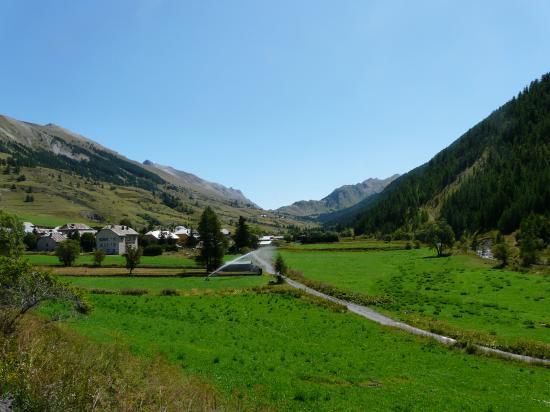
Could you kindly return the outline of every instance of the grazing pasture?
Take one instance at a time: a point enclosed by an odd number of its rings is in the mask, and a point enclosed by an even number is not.
[[[289,243],[282,246],[286,249],[299,250],[331,250],[335,249],[356,250],[392,250],[405,249],[407,242],[405,241],[396,241],[388,242],[371,239],[360,239],[358,240],[344,239],[339,242],[327,243],[315,243],[311,244]]]
[[[139,267],[156,267],[160,268],[193,267],[199,267],[193,258],[188,257],[178,254],[167,254],[158,256],[142,256]],[[50,254],[38,254],[34,253],[25,255],[31,264],[39,266],[63,266],[56,255]],[[101,266],[109,266],[124,267],[126,263],[125,257],[117,255],[107,255]],[[92,266],[94,258],[92,254],[82,254],[76,259],[75,266]],[[223,258],[227,261],[234,259],[234,255],[227,255]]]
[[[282,251],[283,256],[290,267],[303,273],[305,278],[320,281],[339,288],[373,296],[386,296],[390,301],[382,302],[377,308],[397,318],[429,328],[429,320],[434,319],[440,322],[437,326],[448,330],[457,329],[482,333],[484,344],[516,345],[524,341],[534,341],[542,344],[545,352],[550,344],[550,280],[548,276],[502,270],[493,268],[494,263],[485,262],[475,257],[463,255],[438,258],[433,258],[433,252],[427,249],[417,250],[354,252],[330,252]]]
[[[90,277],[76,277],[66,276],[61,279],[76,286],[88,289],[103,289],[115,291],[119,291],[125,289],[146,289],[152,294],[157,294],[164,289],[174,289],[180,292],[188,292],[198,290],[216,290],[240,288],[249,288],[266,285],[271,277],[267,276],[250,276],[212,277],[208,281],[203,277],[195,277],[189,278],[173,277],[169,278],[163,277]]]
[[[234,400],[244,409],[274,408],[284,410],[532,410],[544,408],[550,398],[549,373],[547,369],[473,355],[441,346],[433,342],[380,326],[351,314],[317,305],[295,293],[277,287],[255,291],[239,289],[248,286],[244,278],[219,278],[202,284],[209,288],[215,281],[228,286],[233,281],[236,289],[223,292],[180,296],[154,296],[89,295],[95,309],[89,316],[74,318],[65,324],[72,329],[99,342],[115,341],[127,345],[135,353],[149,358],[160,354],[186,374],[200,376],[215,386],[221,394]],[[194,288],[196,279],[181,279],[180,289]],[[90,278],[87,287],[106,286],[95,282],[104,280]],[[166,280],[166,287],[173,287],[171,280]]]

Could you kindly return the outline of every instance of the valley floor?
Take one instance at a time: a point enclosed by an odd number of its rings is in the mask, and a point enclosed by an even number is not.
[[[324,410],[540,410],[550,400],[549,373],[547,369],[484,357],[446,348],[434,342],[375,324],[334,306],[324,304],[283,286],[265,287],[268,277],[249,277],[215,278],[208,282],[201,279],[79,278],[65,278],[87,288],[104,288],[116,294],[90,294],[94,309],[92,315],[74,318],[65,324],[71,329],[98,342],[118,342],[127,345],[134,353],[147,358],[160,354],[184,374],[212,382],[222,395],[243,409]],[[129,288],[148,288],[150,293],[140,296],[121,295],[120,291]],[[176,288],[180,296],[160,296],[161,288]],[[43,310],[48,314],[56,308],[51,306]]]
[[[481,343],[539,357],[550,357],[550,320],[547,301],[550,295],[550,280],[548,276],[492,268],[495,263],[488,263],[476,257],[464,255],[433,258],[433,252],[427,249],[409,250],[354,252],[291,250],[281,251],[290,267],[301,272],[306,281],[321,282],[327,287],[372,298],[380,297],[380,303],[376,305],[376,309],[411,324],[436,332],[473,340],[477,343]]]

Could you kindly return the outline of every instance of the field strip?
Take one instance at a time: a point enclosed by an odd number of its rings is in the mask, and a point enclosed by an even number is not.
[[[428,337],[433,339],[447,346],[451,346],[457,343],[456,339],[437,334],[411,326],[402,322],[397,321],[367,307],[349,302],[344,300],[338,299],[320,292],[290,278],[284,277],[287,283],[291,286],[314,296],[346,306],[349,311],[385,326],[395,327],[416,335]],[[473,345],[481,352],[503,358],[529,363],[534,363],[550,365],[550,360],[537,358],[529,356],[516,354],[480,345]]]

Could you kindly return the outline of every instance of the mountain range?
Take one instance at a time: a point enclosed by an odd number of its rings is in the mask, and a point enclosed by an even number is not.
[[[550,73],[533,82],[520,93],[469,130],[448,147],[437,154],[428,162],[401,176],[395,175],[385,179],[368,179],[358,184],[341,186],[321,200],[300,201],[273,211],[262,210],[238,190],[205,180],[190,173],[149,161],[141,163],[129,159],[93,141],[54,124],[39,125],[0,116],[0,166],[4,168],[0,178],[0,208],[17,213],[24,218],[39,224],[66,222],[70,220],[97,223],[113,222],[127,217],[142,225],[196,224],[204,206],[212,206],[225,224],[234,225],[240,215],[261,226],[282,230],[289,225],[303,225],[305,220],[322,223],[331,228],[353,227],[356,233],[414,231],[429,219],[444,218],[458,234],[497,229],[504,233],[515,232],[523,219],[533,213],[548,215],[550,200]]]
[[[276,211],[283,214],[299,217],[306,217],[314,219],[324,214],[327,214],[349,208],[366,199],[382,191],[386,186],[400,176],[396,174],[385,179],[370,178],[360,183],[342,186],[334,190],[328,195],[320,200],[304,200],[295,202],[291,205],[278,208]]]
[[[74,132],[53,124],[41,125],[21,121],[5,116],[0,116],[0,162],[5,167],[0,179],[0,208],[18,213],[29,220],[57,223],[69,219],[94,223],[113,222],[128,216],[137,223],[146,224],[195,223],[206,205],[212,206],[226,224],[232,224],[241,214],[257,224],[278,227],[281,223],[275,215],[261,210],[239,190],[204,180],[192,174],[148,161],[141,164]]]

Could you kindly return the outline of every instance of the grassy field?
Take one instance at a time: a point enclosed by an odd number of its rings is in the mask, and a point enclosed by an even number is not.
[[[397,241],[387,242],[370,239],[362,239],[356,240],[348,239],[344,239],[339,242],[327,243],[304,244],[296,243],[288,243],[282,246],[285,249],[312,250],[335,249],[359,249],[357,250],[366,249],[404,249],[407,242],[405,241]]]
[[[175,255],[163,255],[159,256],[142,256],[140,266],[162,267],[194,267],[198,264],[192,259],[187,257]],[[62,265],[56,255],[38,254],[29,254],[25,256],[33,265],[42,266],[60,266]],[[124,256],[110,255],[106,257],[101,266],[116,266],[123,267],[126,263]],[[80,255],[75,262],[75,266],[88,265],[93,265],[93,255]]]
[[[236,208],[216,198],[196,193],[190,198],[182,193],[180,196],[189,213],[182,213],[165,205],[159,197],[148,191],[139,188],[114,185],[106,182],[94,182],[73,174],[41,167],[31,168],[22,167],[21,172],[27,179],[19,183],[15,174],[0,174],[0,209],[19,215],[23,220],[49,227],[53,227],[70,222],[81,222],[96,226],[117,222],[124,218],[129,218],[134,224],[136,230],[149,223],[145,216],[158,220],[164,225],[179,224],[196,226],[202,212],[207,205],[212,206],[225,226],[230,227],[234,225],[240,215],[256,220],[260,226],[270,231],[277,230],[280,223],[279,219],[271,215],[264,218],[259,216],[265,213],[257,209],[248,207]],[[303,226],[299,220],[285,219],[285,222]],[[24,202],[29,191],[34,198],[34,202]]]
[[[472,355],[442,347],[435,343],[382,327],[351,314],[334,311],[288,294],[239,292],[238,288],[248,286],[248,278],[219,278],[210,282],[182,279],[178,287],[185,290],[216,285],[232,285],[237,289],[230,293],[172,297],[150,296],[89,295],[95,308],[91,315],[72,319],[66,323],[72,329],[97,341],[126,343],[134,353],[149,358],[159,353],[187,374],[203,376],[226,396],[238,401],[243,409],[275,408],[286,410],[542,410],[550,399],[549,373],[546,369]],[[86,287],[104,287],[103,279],[86,279]],[[157,282],[153,288],[164,286]],[[174,284],[167,280],[166,287]]]
[[[164,289],[169,288],[184,292],[199,290],[219,290],[231,288],[250,288],[258,286],[266,285],[271,277],[265,276],[249,276],[213,277],[207,282],[203,277],[189,278],[170,278],[118,277],[74,277],[66,276],[62,280],[77,286],[89,289],[93,288],[106,289],[116,291],[124,289],[147,289],[152,294],[157,293]]]
[[[306,278],[318,280],[345,289],[370,295],[391,297],[392,302],[378,307],[405,321],[417,317],[435,319],[465,330],[481,331],[495,338],[512,341],[526,339],[550,343],[550,314],[548,301],[550,294],[550,277],[509,271],[491,268],[494,263],[488,263],[471,256],[455,256],[433,259],[433,252],[426,249],[415,250],[368,252],[299,252],[282,251],[283,255],[289,266],[302,272]]]
[[[18,214],[19,219],[23,221],[32,222],[35,226],[49,227],[53,228],[54,227],[61,226],[67,223],[67,218],[62,216],[58,217],[50,215],[32,214]],[[85,218],[79,217],[78,220],[79,222],[86,223],[90,225],[97,225],[97,223],[92,222]]]
[[[180,255],[174,254],[168,254],[157,256],[142,256],[140,266],[145,267],[173,268],[180,267],[184,268],[189,267],[199,267],[194,259]],[[57,256],[48,254],[27,254],[26,257],[31,264],[39,266],[62,266]],[[107,255],[101,266],[111,266],[124,267],[126,263],[124,256],[112,255]],[[89,265],[93,265],[93,255],[88,254],[86,255],[80,255],[75,262],[75,266]],[[225,261],[229,261],[235,258],[235,255],[227,255],[223,257]]]

